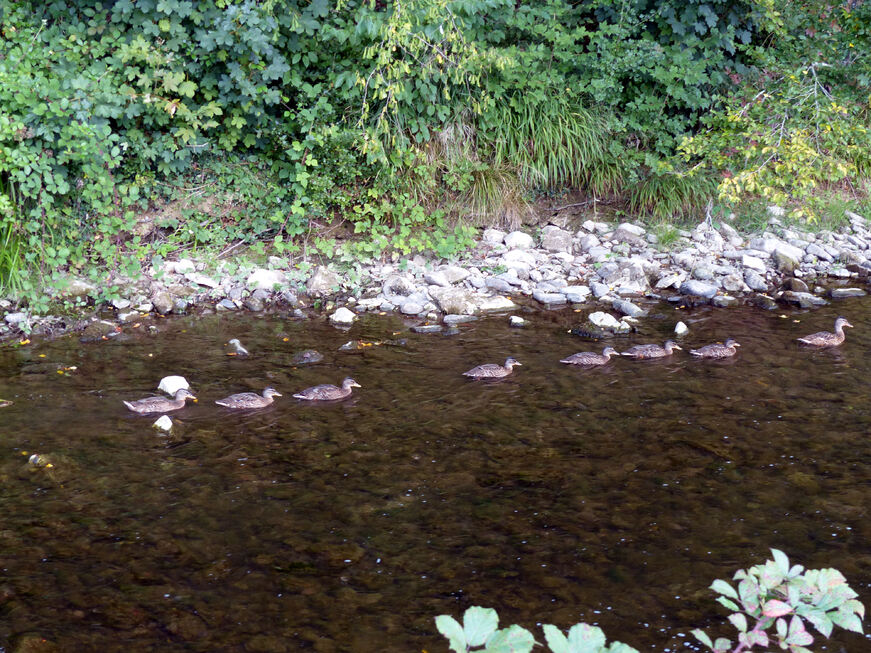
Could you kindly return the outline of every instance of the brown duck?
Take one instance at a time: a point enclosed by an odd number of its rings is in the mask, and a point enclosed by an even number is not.
[[[717,343],[704,346],[698,349],[689,350],[691,354],[699,358],[720,359],[734,356],[738,352],[735,348],[741,346],[734,339],[728,338],[723,344]]]
[[[560,361],[567,364],[589,366],[593,366],[604,365],[609,362],[611,356],[620,354],[612,347],[608,346],[603,349],[602,354],[597,354],[593,352],[582,352],[574,354]]]
[[[663,346],[652,344],[637,345],[632,347],[626,351],[621,353],[621,355],[637,359],[654,359],[666,357],[672,355],[674,349],[680,350],[683,349],[671,340],[667,340]]]
[[[308,388],[293,395],[293,397],[303,400],[312,401],[326,401],[343,399],[350,396],[354,387],[362,387],[353,379],[349,377],[344,379],[341,386],[337,386],[329,384],[324,384]]]
[[[180,409],[184,407],[187,399],[196,400],[196,397],[187,389],[178,389],[172,398],[157,396],[149,397],[133,401],[123,401],[126,407],[131,411],[142,414],[157,413],[164,413]]]
[[[523,366],[513,358],[508,357],[503,365],[494,364],[490,363],[477,366],[463,373],[463,375],[469,377],[477,379],[496,378],[504,377],[511,374],[514,366]]]
[[[241,410],[263,408],[273,403],[275,397],[283,396],[272,387],[268,387],[263,390],[261,395],[251,392],[234,394],[225,398],[216,401],[215,403],[232,409]]]
[[[838,317],[835,322],[834,329],[834,333],[830,332],[819,332],[797,339],[801,343],[817,347],[827,347],[841,345],[845,339],[844,327],[853,327],[845,317]]]

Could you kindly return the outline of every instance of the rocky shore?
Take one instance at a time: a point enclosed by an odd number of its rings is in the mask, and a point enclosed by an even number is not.
[[[365,311],[396,312],[420,320],[417,330],[439,330],[490,312],[512,312],[520,303],[556,308],[572,305],[589,311],[582,329],[594,334],[631,331],[633,321],[646,315],[645,304],[653,300],[722,306],[749,303],[772,310],[782,303],[807,308],[828,303],[833,298],[862,295],[871,271],[871,227],[864,217],[849,212],[849,225],[836,232],[809,233],[782,224],[782,211],[771,206],[767,229],[759,234],[743,235],[727,223],[703,222],[690,231],[682,231],[666,246],[639,224],[585,221],[576,232],[550,224],[535,234],[487,229],[464,260],[446,264],[420,255],[398,263],[374,263],[340,267],[327,262],[319,265],[271,256],[263,268],[237,261],[218,264],[182,258],[145,269],[140,279],[112,279],[121,289],[118,297],[85,317],[36,316],[13,308],[12,301],[0,298],[0,339],[31,333],[50,335],[72,330],[82,331],[84,340],[106,338],[152,314],[169,315],[192,311],[291,310],[297,318],[324,316],[338,326],[350,325]],[[91,296],[95,287],[73,278],[66,289],[67,298]]]

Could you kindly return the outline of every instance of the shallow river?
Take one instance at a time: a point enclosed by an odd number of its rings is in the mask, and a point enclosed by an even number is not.
[[[63,651],[448,651],[432,620],[476,604],[497,608],[503,623],[519,622],[543,640],[537,623],[597,622],[611,638],[651,651],[691,651],[693,626],[716,632],[726,615],[707,588],[711,581],[767,559],[770,546],[782,549],[798,564],[840,568],[867,607],[871,601],[871,301],[849,300],[808,314],[655,306],[638,333],[610,341],[619,351],[638,342],[662,342],[680,318],[690,324],[684,345],[696,346],[731,336],[743,344],[736,359],[725,362],[692,361],[685,350],[660,363],[618,359],[602,369],[581,370],[557,362],[569,353],[603,348],[567,332],[583,316],[570,310],[528,313],[530,329],[509,329],[505,315],[467,324],[454,336],[412,334],[398,317],[367,317],[347,333],[318,322],[289,321],[283,315],[182,318],[157,322],[158,334],[134,327],[112,341],[83,344],[75,337],[0,350],[0,398],[15,401],[0,411],[0,652],[43,637]],[[157,434],[150,418],[131,414],[120,402],[152,394],[160,377],[186,375],[200,400],[173,414],[178,426],[171,437]],[[349,374],[364,386],[338,405],[303,405],[289,395],[312,384],[338,382]],[[271,408],[238,415],[215,405],[213,399],[269,385],[284,393]],[[793,338],[830,327],[840,312],[856,326],[837,350],[803,352]],[[467,380],[459,373],[481,362],[501,362],[509,354],[524,364],[504,381],[485,383]],[[842,632],[818,650],[871,650],[870,640]],[[310,347],[325,353],[318,365],[293,366],[293,354]],[[226,357],[222,343],[236,336],[253,352],[249,358]],[[374,344],[351,351],[338,351],[350,339]],[[28,464],[35,452],[53,467]]]

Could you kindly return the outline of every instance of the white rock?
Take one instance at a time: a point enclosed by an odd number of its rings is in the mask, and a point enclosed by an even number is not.
[[[329,317],[330,321],[336,325],[347,326],[353,324],[357,317],[354,313],[345,307],[341,307]]]
[[[277,270],[255,269],[247,279],[246,283],[249,288],[259,289],[271,291],[286,284],[286,277],[284,273]]]
[[[174,395],[179,389],[184,389],[189,390],[190,386],[184,377],[176,375],[173,375],[162,378],[158,386],[158,390],[162,391],[170,395]]]
[[[184,275],[186,279],[196,284],[214,289],[220,286],[219,282],[203,274],[196,272],[189,272]]]
[[[681,336],[687,333],[689,329],[683,321],[680,321],[675,325],[674,332],[676,335]]]
[[[502,244],[505,238],[506,234],[505,232],[497,229],[486,229],[483,234],[482,238],[485,243],[492,246],[497,246]]]
[[[757,257],[744,254],[741,257],[741,262],[743,267],[755,270],[759,272],[764,273],[766,269],[766,265],[761,259]]]
[[[506,246],[511,249],[530,249],[534,247],[534,241],[532,236],[521,231],[513,231],[503,238]]]
[[[520,249],[512,249],[501,256],[503,263],[507,265],[513,263],[522,263],[530,267],[536,266],[536,257],[530,252]]]
[[[173,426],[172,419],[167,415],[163,415],[153,423],[153,428],[166,432],[170,432]]]
[[[528,323],[528,321],[521,317],[515,315],[511,315],[509,319],[509,326],[519,328],[526,326]]]
[[[598,327],[608,329],[619,329],[621,325],[617,319],[608,313],[598,311],[589,315],[588,318],[589,322]]]
[[[482,299],[478,306],[478,310],[482,312],[498,311],[511,310],[516,308],[516,305],[508,298],[501,296],[494,296]]]
[[[596,235],[592,234],[585,234],[579,238],[579,247],[580,251],[584,252],[588,252],[592,248],[600,245],[601,243],[599,239]]]
[[[447,287],[451,285],[451,283],[444,272],[440,271],[427,271],[424,275],[424,280],[429,284],[441,287]]]
[[[183,275],[195,271],[196,267],[193,261],[187,258],[183,258],[175,262],[169,261],[164,264],[164,270],[170,273],[181,274]]]
[[[622,223],[618,226],[617,230],[621,229],[632,234],[640,237],[646,233],[646,231],[643,227],[629,223]]]

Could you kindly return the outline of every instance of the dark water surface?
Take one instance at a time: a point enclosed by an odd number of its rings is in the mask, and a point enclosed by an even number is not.
[[[640,342],[663,341],[679,318],[690,324],[689,347],[733,336],[743,345],[735,361],[692,361],[685,350],[663,362],[614,361],[604,369],[580,370],[559,364],[561,356],[610,344],[586,342],[566,332],[582,316],[569,310],[529,314],[531,329],[510,330],[504,315],[465,325],[453,336],[411,334],[399,318],[372,316],[345,333],[321,323],[287,321],[280,315],[188,318],[160,322],[157,336],[132,329],[117,340],[82,345],[75,337],[0,351],[0,398],[15,400],[0,415],[0,651],[35,633],[55,643],[60,651],[447,651],[432,618],[477,604],[497,608],[503,623],[520,622],[542,639],[537,623],[598,622],[608,635],[647,651],[690,651],[692,627],[712,627],[726,616],[706,588],[712,580],[764,560],[775,546],[808,567],[838,567],[867,605],[871,602],[871,301],[849,300],[813,313],[770,313],[749,309],[680,311],[661,304],[636,334],[610,342],[620,350]],[[180,426],[172,437],[157,435],[150,418],[129,414],[120,401],[147,396],[167,373],[186,375],[201,401],[173,414]],[[304,406],[289,395],[312,384],[338,382],[348,374],[363,385],[348,402]],[[213,404],[214,398],[271,385],[286,395],[261,412],[236,415]],[[841,349],[803,352],[792,339],[830,326],[839,312],[856,324]],[[509,354],[523,362],[512,377],[496,383],[471,382],[459,374],[479,362],[501,362]],[[871,651],[869,639],[840,633],[819,650]],[[292,354],[311,347],[326,354],[316,366],[293,367]],[[254,353],[247,359],[226,357],[221,344],[236,336]],[[381,341],[400,338],[408,341],[337,351],[347,340]],[[39,453],[54,466],[38,469],[26,461]]]

